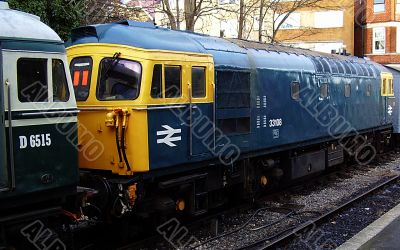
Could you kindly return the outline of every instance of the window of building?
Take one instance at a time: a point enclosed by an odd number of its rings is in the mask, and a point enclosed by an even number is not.
[[[349,84],[345,84],[345,94],[344,92],[345,96],[346,97],[350,97],[351,95],[351,85]]]
[[[151,93],[151,97],[156,98],[162,98],[162,66],[161,64],[157,64],[155,65],[154,65],[152,82]]]
[[[229,37],[237,37],[238,33],[238,23],[236,19],[229,19],[227,20],[222,20],[220,24],[220,30],[223,34],[224,36]]]
[[[396,13],[400,13],[400,0],[396,0]]]
[[[79,57],[73,59],[70,67],[75,95],[77,101],[84,101],[88,98],[91,80],[92,70],[92,66],[93,62],[91,57]]]
[[[167,66],[166,64],[165,69],[165,97],[168,98],[174,98],[181,97],[181,91],[182,87],[181,80],[181,67],[179,66]]]
[[[47,63],[47,59],[31,58],[20,58],[17,63],[17,77],[18,93],[18,97],[20,102],[48,102],[48,88]]]
[[[291,83],[291,95],[292,99],[297,100],[299,100],[300,96],[300,86],[299,82],[295,81]]]
[[[53,101],[56,102],[65,102],[69,100],[70,95],[68,87],[68,81],[67,83],[66,73],[63,61],[58,59],[53,59],[52,62],[52,73],[53,87]]]
[[[219,0],[219,4],[233,4],[238,3],[238,0]]]
[[[192,67],[192,97],[197,98],[201,98],[206,96],[206,68],[204,67]]]
[[[385,0],[374,0],[374,12],[376,13],[380,12],[384,12],[385,10]]]
[[[258,31],[259,29],[260,21],[260,17],[258,16],[254,16],[253,19],[253,29],[254,31]]]
[[[328,95],[328,84],[325,83],[321,85],[320,90],[320,95],[322,98],[326,98]]]
[[[97,96],[98,100],[133,100],[137,98],[139,94],[141,75],[142,69],[140,63],[134,61],[112,58],[107,58],[102,60],[100,64],[99,77],[97,89]]]
[[[277,16],[276,16],[274,24],[275,28],[276,27],[280,24],[281,24],[280,29],[296,29],[301,27],[301,13],[299,13],[293,12],[295,13],[287,14],[289,13],[284,13]]]
[[[377,28],[373,28],[373,53],[385,53],[385,27],[379,27]]]
[[[314,27],[317,28],[334,28],[343,27],[343,11],[323,11],[319,12],[315,12],[314,15]]]

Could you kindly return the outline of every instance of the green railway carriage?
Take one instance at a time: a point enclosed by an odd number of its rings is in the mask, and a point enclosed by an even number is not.
[[[0,112],[1,116],[0,127],[0,232],[8,231],[14,221],[27,217],[47,215],[49,210],[59,206],[66,196],[75,193],[78,180],[77,150],[75,141],[77,126],[77,109],[67,64],[64,44],[57,34],[35,16],[25,13],[9,9],[7,2],[0,0]],[[0,234],[0,249],[2,246],[2,239]]]

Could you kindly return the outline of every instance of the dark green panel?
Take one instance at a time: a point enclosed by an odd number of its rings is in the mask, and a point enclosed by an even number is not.
[[[63,188],[77,186],[78,178],[77,133],[77,123],[65,123],[63,124],[50,124],[31,126],[13,128],[14,156],[15,168],[16,188],[12,192],[0,193],[0,200],[4,198],[44,192],[48,193]],[[25,137],[25,141],[20,138]]]
[[[2,43],[3,49],[17,50],[34,51],[51,52],[66,53],[65,48],[63,43],[61,42],[38,41],[30,40],[10,40],[12,41],[3,40]]]

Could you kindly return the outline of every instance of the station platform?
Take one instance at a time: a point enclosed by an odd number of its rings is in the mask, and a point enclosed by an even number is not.
[[[347,250],[358,249],[362,250],[377,249],[400,249],[400,204],[399,204],[374,222],[372,223],[336,249],[343,250]]]

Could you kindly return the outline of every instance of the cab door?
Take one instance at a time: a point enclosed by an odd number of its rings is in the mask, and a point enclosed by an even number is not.
[[[191,79],[189,90],[190,104],[189,108],[190,110],[190,148],[189,152],[191,157],[202,156],[209,154],[214,150],[215,137],[214,133],[215,133],[214,109],[213,98],[214,94],[213,81],[211,70],[209,66],[205,64],[201,64],[192,64],[190,71]]]
[[[6,135],[5,124],[6,122],[4,104],[4,94],[3,94],[5,90],[4,82],[5,84],[5,79],[3,79],[3,61],[2,56],[1,41],[0,43],[0,82],[1,80],[0,89],[0,119],[1,117],[0,126],[0,191],[7,191],[10,183],[9,181],[7,161],[8,157],[7,158],[6,143]]]

